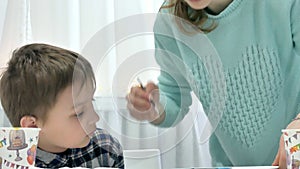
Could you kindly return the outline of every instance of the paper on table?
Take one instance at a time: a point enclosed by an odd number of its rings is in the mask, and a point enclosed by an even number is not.
[[[234,167],[205,167],[193,168],[196,169],[277,169],[280,167],[276,166],[236,166]]]
[[[217,169],[277,169],[280,167],[276,166],[238,166],[234,167],[220,167]]]
[[[276,166],[245,166],[241,167],[232,167],[232,169],[277,169],[280,167]]]
[[[102,167],[98,167],[93,169],[119,169],[117,168],[112,168]],[[91,168],[77,167],[75,167],[73,168],[72,169],[89,169]],[[28,169],[41,169],[43,168],[35,167],[31,167]],[[62,167],[64,168],[59,168],[62,169],[71,169],[69,167]]]

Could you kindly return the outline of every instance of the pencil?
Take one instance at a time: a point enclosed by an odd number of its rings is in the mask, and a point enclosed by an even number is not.
[[[144,91],[145,89],[145,88],[142,83],[139,77],[137,77],[137,80],[140,86]]]
[[[142,82],[138,76],[137,79],[137,80],[140,86],[144,91],[145,89],[145,88],[142,83]],[[151,103],[154,108],[155,106],[155,104],[153,100],[151,99],[150,98],[150,103]]]

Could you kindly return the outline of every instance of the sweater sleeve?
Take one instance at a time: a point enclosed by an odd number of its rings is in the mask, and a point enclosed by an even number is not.
[[[166,116],[164,122],[159,125],[161,127],[168,127],[173,126],[180,122],[189,111],[189,107],[192,103],[191,94],[191,89],[185,75],[186,70],[182,60],[180,51],[177,46],[176,36],[172,35],[170,26],[166,20],[168,18],[163,18],[163,15],[157,17],[156,23],[154,27],[155,39],[155,56],[156,60],[160,67],[160,75],[158,79],[160,84],[158,84],[160,91],[160,101],[165,108]]]

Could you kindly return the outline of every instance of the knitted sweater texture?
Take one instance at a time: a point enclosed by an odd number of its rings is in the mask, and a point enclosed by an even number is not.
[[[300,111],[300,65],[300,0],[234,0],[227,8],[217,15],[208,15],[208,23],[216,23],[217,27],[209,33],[184,33],[173,18],[169,17],[158,16],[154,28],[156,49],[156,59],[161,68],[161,73],[159,77],[159,87],[161,94],[161,101],[165,106],[166,116],[165,121],[159,126],[166,127],[173,126],[180,122],[189,111],[189,107],[192,103],[190,92],[193,91],[200,101],[206,113],[212,121],[212,125],[217,126],[215,132],[210,138],[210,151],[214,165],[230,166],[245,165],[257,166],[264,165],[271,165],[277,152],[281,132]],[[172,8],[164,9],[159,13],[163,14],[172,13]],[[191,30],[189,26],[182,26],[187,29]]]

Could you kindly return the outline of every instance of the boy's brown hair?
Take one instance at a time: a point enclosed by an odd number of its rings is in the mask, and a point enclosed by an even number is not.
[[[87,60],[77,53],[51,45],[34,43],[36,44],[32,44],[26,45],[14,51],[6,69],[2,74],[0,82],[0,95],[3,108],[13,127],[20,127],[20,122],[21,118],[28,115],[45,121],[47,117],[46,113],[56,102],[58,94],[68,86],[71,85],[75,78],[78,80],[82,80],[82,84],[89,80],[91,80],[95,89],[95,77],[91,65]]]

